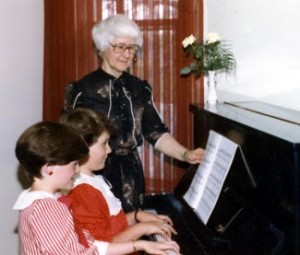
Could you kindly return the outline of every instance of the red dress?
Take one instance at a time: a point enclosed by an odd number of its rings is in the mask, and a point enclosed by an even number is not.
[[[120,202],[110,191],[110,189],[101,176],[89,176],[81,174],[79,178],[75,182],[75,186],[69,195],[71,202],[71,208],[75,223],[79,225],[82,229],[87,229],[93,236],[97,240],[111,242],[114,236],[128,228],[127,219]]]

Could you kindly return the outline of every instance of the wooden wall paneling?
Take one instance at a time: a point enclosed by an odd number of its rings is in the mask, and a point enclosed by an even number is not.
[[[95,16],[96,8],[98,6],[94,5],[94,0],[90,0],[86,1],[76,1],[76,14],[74,22],[74,26],[76,38],[76,67],[77,71],[75,79],[78,79],[95,69],[98,68],[98,64],[96,51],[93,44],[91,36],[91,30],[94,25],[97,21]]]
[[[177,127],[178,131],[177,136],[178,140],[184,144],[189,148],[193,148],[193,120],[192,115],[189,111],[188,106],[191,103],[203,103],[204,97],[203,82],[203,78],[195,79],[194,74],[187,77],[181,77],[179,74],[180,69],[184,66],[188,64],[190,60],[186,59],[184,53],[181,43],[184,38],[192,34],[199,38],[203,38],[203,1],[191,0],[179,0],[179,13],[177,33],[177,45],[181,45],[177,49],[178,64],[177,75],[178,77],[176,89],[176,108],[175,110],[177,118]]]
[[[91,37],[91,29],[94,24],[97,11],[93,0],[82,1],[68,0],[45,0],[45,52],[44,81],[44,97],[43,120],[57,120],[61,112],[63,106],[64,92],[65,85],[69,82],[80,78],[84,75],[98,67],[98,61]]]

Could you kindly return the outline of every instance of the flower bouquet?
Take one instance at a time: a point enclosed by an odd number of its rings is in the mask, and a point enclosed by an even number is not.
[[[188,75],[193,72],[195,73],[196,77],[198,77],[202,74],[207,76],[209,71],[215,71],[218,73],[227,73],[235,71],[236,66],[236,62],[234,58],[233,54],[230,50],[228,45],[221,41],[219,35],[215,33],[210,33],[205,41],[203,42],[198,41],[192,34],[188,37],[187,37],[181,42],[187,57],[191,56],[192,60],[191,64],[182,68],[180,74],[184,76]]]

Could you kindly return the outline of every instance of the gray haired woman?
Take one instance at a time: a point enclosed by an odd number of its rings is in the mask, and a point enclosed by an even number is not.
[[[193,164],[201,162],[205,152],[201,147],[190,151],[175,140],[160,117],[152,100],[152,89],[148,82],[132,75],[127,72],[128,68],[132,63],[136,55],[141,48],[143,43],[142,34],[137,24],[124,15],[118,14],[109,17],[95,25],[92,30],[92,37],[102,63],[100,68],[77,81],[70,83],[66,86],[65,101],[65,110],[71,110],[77,107],[86,107],[103,112],[110,118],[117,131],[115,136],[111,137],[110,144],[112,150],[103,173],[112,185],[112,191],[121,201],[125,212],[142,209],[145,190],[144,173],[137,148],[142,145],[144,138],[159,151],[173,158]]]

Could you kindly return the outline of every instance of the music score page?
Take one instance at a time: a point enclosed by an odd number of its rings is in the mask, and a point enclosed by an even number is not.
[[[205,151],[205,156],[203,162],[199,165],[192,182],[188,190],[184,196],[184,198],[189,205],[194,209],[204,224],[206,225],[215,206],[219,196],[226,177],[231,166],[238,145],[225,137],[211,130],[209,136]]]

